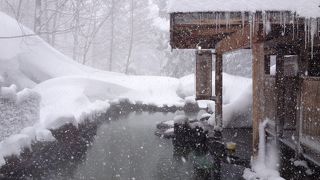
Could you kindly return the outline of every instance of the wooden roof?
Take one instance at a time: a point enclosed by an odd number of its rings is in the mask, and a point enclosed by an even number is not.
[[[237,43],[241,44],[240,40],[248,42],[248,39],[252,40],[253,33],[254,29],[259,29],[259,37],[263,37],[264,41],[268,41],[276,39],[283,39],[282,41],[288,42],[286,38],[293,40],[300,41],[304,40],[307,34],[307,41],[314,40],[319,40],[319,34],[320,18],[307,18],[301,17],[296,14],[289,11],[273,11],[261,12],[254,12],[256,13],[246,12],[195,12],[175,13],[171,13],[171,44],[172,48],[181,49],[196,49],[198,45],[205,49],[215,49],[218,42],[219,42],[227,37],[236,36],[234,38],[239,40],[232,43]],[[246,48],[251,45],[241,43],[242,48]]]
[[[287,11],[294,12],[300,16],[307,17],[320,17],[320,10],[319,6],[320,4],[319,0],[259,0],[169,0],[169,13],[176,12],[212,12],[216,11],[223,12],[245,12],[268,11]]]

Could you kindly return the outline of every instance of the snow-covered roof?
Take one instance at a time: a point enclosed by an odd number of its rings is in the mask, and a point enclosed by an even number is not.
[[[176,12],[195,12],[218,11],[229,11],[233,12],[240,11],[249,11],[253,12],[258,11],[290,11],[295,12],[299,15],[305,17],[320,17],[320,0],[169,0],[169,13]]]

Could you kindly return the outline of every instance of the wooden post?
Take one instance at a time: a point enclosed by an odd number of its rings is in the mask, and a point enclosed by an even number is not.
[[[221,53],[217,53],[216,56],[216,63],[215,74],[216,72],[215,79],[215,90],[216,98],[215,115],[215,119],[218,126],[218,127],[222,128],[223,124],[223,85],[223,56]]]
[[[264,58],[265,60],[264,48],[264,44],[262,43],[254,43],[252,47],[253,59],[253,112],[253,153],[254,157],[257,157],[258,153],[259,137],[259,127],[263,117],[264,111],[264,81],[265,65]]]
[[[212,51],[210,50],[197,50],[196,53],[196,100],[211,100],[213,99],[212,94],[212,68]]]
[[[296,157],[300,157],[302,155],[303,151],[301,144],[302,131],[303,119],[303,106],[302,102],[303,84],[303,77],[307,69],[306,64],[308,64],[309,56],[310,51],[306,50],[304,47],[300,48],[298,62],[299,71],[298,72],[298,89],[297,104],[297,108],[296,121],[297,119],[296,128],[296,132],[295,134],[297,138],[298,136],[298,142],[296,145]]]
[[[277,101],[276,106],[277,104],[276,119],[276,132],[277,138],[281,137],[283,135],[283,131],[285,111],[284,97],[285,93],[284,88],[284,55],[280,54],[277,55],[276,64],[276,95]]]

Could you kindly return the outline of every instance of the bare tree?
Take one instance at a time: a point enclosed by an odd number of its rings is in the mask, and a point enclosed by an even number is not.
[[[49,8],[48,0],[43,0],[44,2],[44,9],[43,11],[44,15],[44,19],[47,20],[48,20],[49,16],[48,8]],[[50,23],[48,22],[47,23],[46,22],[44,26],[45,26],[46,33],[47,32],[51,31],[50,30]],[[46,41],[50,43],[51,41],[51,37],[49,33],[47,33],[45,37],[46,37]]]
[[[19,22],[20,21],[21,15],[22,11],[21,13],[22,1],[23,0],[19,0],[17,10],[16,18]]]
[[[130,30],[130,45],[128,54],[127,58],[126,65],[125,73],[128,74],[129,67],[130,63],[131,57],[133,46],[134,26],[134,7],[133,0],[131,0],[131,18],[130,25],[131,23]]]
[[[115,2],[116,1],[112,0],[111,9],[111,20],[110,27],[111,31],[110,35],[111,41],[110,39],[110,44],[109,61],[109,71],[112,71],[113,57],[114,37],[114,30],[115,26],[114,22],[115,16]]]
[[[73,36],[74,40],[73,45],[73,59],[77,61],[78,60],[79,48],[79,41],[80,25],[80,12],[81,0],[76,0],[74,15],[74,29]]]
[[[105,23],[110,17],[110,16],[112,17],[113,10],[111,9],[110,13],[106,14],[100,22],[98,22],[97,18],[98,20],[97,14],[94,7],[93,9],[92,7],[91,18],[89,25],[88,30],[85,36],[85,39],[83,51],[83,56],[82,63],[85,64],[86,64],[87,59],[87,55],[97,35],[102,28]]]
[[[57,28],[57,24],[58,18],[60,14],[58,13],[60,8],[59,3],[59,1],[56,1],[55,4],[55,9],[56,13],[54,13],[53,18],[52,26],[52,30],[56,30]],[[51,36],[51,41],[50,43],[54,48],[56,39],[56,35],[54,32]]]
[[[35,11],[34,26],[34,32],[36,33],[40,33],[41,29],[41,21],[42,9],[41,5],[42,6],[41,0],[35,0]]]

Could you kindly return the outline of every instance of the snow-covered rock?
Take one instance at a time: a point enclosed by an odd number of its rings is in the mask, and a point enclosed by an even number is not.
[[[0,141],[7,137],[11,135],[19,132],[25,127],[30,126],[39,121],[40,103],[41,98],[39,94],[31,90],[26,89],[16,94],[16,87],[13,85],[9,87],[3,87],[0,96],[0,113],[1,111],[0,118]]]

